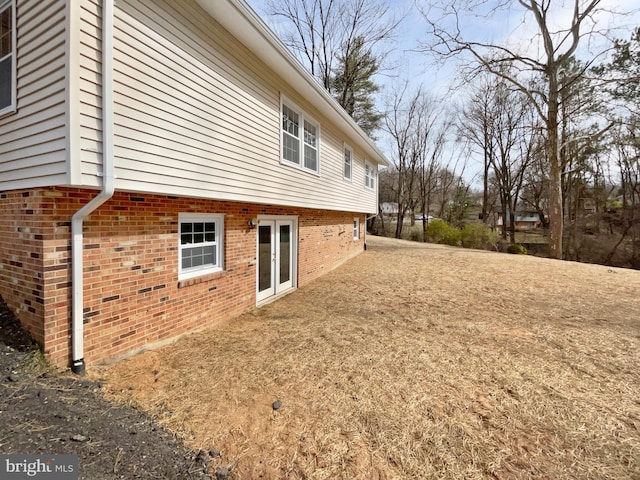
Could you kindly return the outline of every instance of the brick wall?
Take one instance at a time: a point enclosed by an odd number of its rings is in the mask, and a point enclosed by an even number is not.
[[[85,360],[88,364],[121,356],[136,350],[233,317],[255,306],[256,230],[248,228],[248,220],[258,215],[293,215],[299,217],[298,286],[304,285],[363,250],[364,215],[360,215],[360,240],[353,241],[353,213],[324,211],[119,192],[85,221],[84,236],[84,290]],[[53,363],[66,367],[70,362],[71,274],[70,221],[73,214],[97,192],[65,188],[48,188],[0,193],[0,293],[24,325],[43,346],[45,354]],[[178,214],[188,212],[225,214],[225,268],[222,272],[179,283],[178,278]]]

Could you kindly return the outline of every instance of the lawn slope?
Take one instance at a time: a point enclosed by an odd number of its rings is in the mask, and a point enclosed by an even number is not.
[[[194,449],[218,449],[223,454],[212,462],[212,469],[230,466],[236,479],[582,479],[639,479],[640,471],[640,272],[636,271],[369,237],[367,251],[324,277],[278,301],[209,330],[187,336],[173,344],[98,370],[108,394],[150,412]],[[271,404],[278,399],[282,404],[276,411]]]

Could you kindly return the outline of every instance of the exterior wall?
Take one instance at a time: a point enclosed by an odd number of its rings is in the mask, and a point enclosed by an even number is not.
[[[135,193],[117,193],[85,221],[84,253],[85,339],[85,361],[89,364],[126,354],[148,345],[169,340],[181,334],[228,320],[256,306],[256,230],[248,229],[248,220],[258,215],[298,215],[298,285],[303,285],[363,250],[364,215],[349,213]],[[69,365],[71,285],[70,217],[96,193],[92,191],[64,188],[47,188],[38,190],[8,192],[0,195],[0,209],[12,213],[0,219],[0,293],[22,322],[43,345],[45,354],[51,361],[61,366]],[[225,213],[225,272],[178,282],[178,216],[180,212]],[[353,218],[360,218],[360,240],[353,240]]]
[[[66,112],[67,91],[65,83],[66,69],[66,47],[67,3],[63,0],[45,0],[39,1],[17,0],[17,112],[0,117],[0,191],[6,190],[68,183],[67,175]]]
[[[212,18],[193,0],[118,0],[115,7],[114,58],[116,188],[125,190],[313,208],[373,213],[377,212],[377,190],[364,187],[364,162],[381,160],[367,157],[356,141],[321,113],[300,94]],[[17,112],[0,118],[0,191],[54,186],[101,187],[102,163],[101,51],[102,47],[101,1],[17,0],[18,37],[17,70]],[[317,175],[280,163],[280,99],[282,94],[320,123],[320,171]],[[346,181],[342,176],[344,142],[353,147],[353,181]]]
[[[217,23],[192,0],[168,1],[121,0],[117,2],[114,39],[115,143],[116,189],[127,190],[324,209],[377,212],[377,190],[364,187],[364,153],[356,148],[354,152],[353,181],[343,179],[343,143],[356,144],[316,110],[244,46]],[[100,21],[98,8],[84,8],[82,12],[82,61],[81,65],[82,115],[82,185],[99,186],[101,165],[99,90],[96,86],[100,65],[99,41],[95,36]],[[280,97],[282,93],[320,123],[320,173],[317,175],[280,163]]]
[[[41,345],[45,343],[44,317],[52,325],[57,325],[57,334],[47,333],[46,347],[54,352],[68,344],[67,311],[70,300],[69,282],[70,242],[70,218],[74,211],[80,208],[79,199],[72,196],[60,204],[59,200],[65,193],[51,189],[39,189],[5,192],[0,193],[0,279],[0,294],[18,317],[23,325]]]

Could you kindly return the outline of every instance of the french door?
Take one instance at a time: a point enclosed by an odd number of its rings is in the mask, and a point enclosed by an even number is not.
[[[272,218],[264,219],[260,218],[257,229],[257,303],[266,300],[294,287],[295,283],[295,268],[297,252],[297,240],[295,228],[296,221],[292,219],[276,219]]]

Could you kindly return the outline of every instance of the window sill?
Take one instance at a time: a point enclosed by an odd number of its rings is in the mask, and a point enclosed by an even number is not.
[[[0,110],[0,118],[3,118],[14,114],[17,113],[17,109],[15,105],[11,105],[13,106],[6,107],[4,110]]]
[[[188,278],[183,280],[179,280],[178,285],[178,289],[182,288],[222,278],[226,275],[225,271],[219,271],[191,278]]]
[[[318,168],[318,170],[314,170],[304,167],[297,163],[288,161],[288,160],[281,159],[280,162],[281,165],[284,165],[307,173],[313,175],[320,177],[320,173]]]

